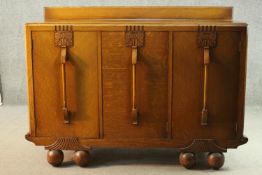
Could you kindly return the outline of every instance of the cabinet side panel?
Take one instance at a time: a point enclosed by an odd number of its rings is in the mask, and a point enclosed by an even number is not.
[[[32,37],[32,32],[29,26],[25,26],[25,41],[26,51],[27,75],[27,87],[28,101],[29,119],[29,125],[30,127],[29,132],[30,136],[35,136],[35,131],[36,125],[34,109],[34,96],[33,77],[33,63],[32,46],[33,42]]]
[[[241,139],[243,137],[244,127],[244,123],[245,105],[245,99],[246,83],[246,79],[247,53],[247,37],[248,39],[247,32],[247,28],[244,28],[242,32],[241,32],[240,51],[240,70],[239,79],[239,83],[238,106],[238,114],[237,133],[237,137]]]
[[[232,139],[235,138],[236,134],[237,107],[238,103],[239,79],[240,57],[239,50],[240,32],[218,32],[217,47],[211,50],[211,54],[210,55],[211,61],[208,69],[209,73],[208,82],[208,99],[207,99],[209,114],[209,119],[210,123],[213,128],[213,132],[211,136],[215,136],[218,138]]]

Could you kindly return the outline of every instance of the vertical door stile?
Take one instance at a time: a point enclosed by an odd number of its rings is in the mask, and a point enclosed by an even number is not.
[[[169,39],[168,43],[169,47],[168,68],[168,111],[167,128],[167,136],[170,140],[172,137],[172,93],[173,77],[172,79],[173,73],[173,31],[170,31],[169,34]]]
[[[103,94],[102,89],[102,32],[100,31],[97,32],[98,46],[98,99],[98,106],[99,122],[99,137],[102,138],[103,138],[103,113],[102,98]]]

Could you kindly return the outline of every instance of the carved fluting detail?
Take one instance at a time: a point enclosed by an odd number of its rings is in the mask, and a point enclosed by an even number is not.
[[[76,137],[59,137],[61,138],[57,138],[57,140],[52,144],[45,147],[45,149],[50,150],[88,150],[91,148],[83,146],[80,143],[78,138]]]
[[[55,41],[55,46],[60,47],[68,47],[73,45],[73,37],[72,26],[67,26],[68,25],[64,26],[55,26],[55,33],[54,37]]]
[[[144,27],[142,26],[127,26],[126,29],[126,33],[125,38],[127,48],[128,47],[136,46],[138,47],[142,47],[144,44],[144,35],[145,37]]]
[[[208,48],[212,47],[216,47],[217,41],[217,37],[216,26],[199,26],[198,29],[198,40],[197,38],[198,46],[200,47],[204,47],[202,48],[208,47]]]
[[[223,148],[218,145],[217,144],[215,140],[211,139],[194,139],[192,143],[188,146],[184,148],[181,148],[179,149],[183,152],[227,152],[227,149],[225,148]]]

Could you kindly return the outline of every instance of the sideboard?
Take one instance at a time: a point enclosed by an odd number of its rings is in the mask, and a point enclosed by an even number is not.
[[[90,149],[99,147],[176,148],[181,151],[179,158],[180,164],[187,168],[191,168],[196,165],[196,154],[200,152],[208,152],[207,161],[210,168],[219,169],[224,163],[224,152],[231,148],[235,148],[247,142],[247,138],[243,135],[244,119],[247,40],[247,23],[232,22],[232,7],[46,7],[45,12],[45,21],[40,23],[29,23],[25,25],[27,69],[29,112],[30,129],[26,139],[48,150],[47,157],[48,162],[56,167],[63,163],[63,150],[74,150],[73,161],[80,166],[86,166],[90,160]]]

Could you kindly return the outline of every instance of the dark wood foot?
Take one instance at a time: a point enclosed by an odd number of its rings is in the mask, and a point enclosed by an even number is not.
[[[88,166],[87,165],[90,161],[91,156],[90,155],[88,151],[77,151],[74,153],[73,160],[77,165],[78,165],[82,167]]]
[[[223,166],[225,159],[223,153],[209,153],[208,157],[207,160],[208,158],[208,163],[209,167],[217,170]]]
[[[179,160],[181,165],[188,169],[192,168],[196,165],[196,161],[195,154],[193,153],[180,153]]]
[[[61,165],[63,161],[64,157],[64,155],[62,151],[60,150],[49,150],[47,153],[47,159],[48,163],[49,163],[54,166],[56,167]]]

